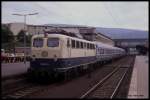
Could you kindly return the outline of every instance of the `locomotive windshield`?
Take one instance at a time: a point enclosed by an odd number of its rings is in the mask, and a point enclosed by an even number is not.
[[[47,42],[47,46],[50,47],[58,47],[59,45],[59,39],[57,38],[48,38]]]
[[[33,41],[33,47],[42,47],[43,45],[43,39],[41,38],[35,38]]]

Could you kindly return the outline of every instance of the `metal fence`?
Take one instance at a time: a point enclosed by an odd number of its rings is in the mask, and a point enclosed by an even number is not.
[[[11,63],[24,62],[24,57],[23,56],[21,57],[1,57],[1,62],[4,63]],[[26,61],[30,61],[30,56],[27,56],[26,59]]]

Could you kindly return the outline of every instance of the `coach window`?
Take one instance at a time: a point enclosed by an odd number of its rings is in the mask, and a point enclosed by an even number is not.
[[[90,44],[90,49],[92,49],[92,44]]]
[[[93,49],[93,44],[90,45],[92,46],[91,49]]]
[[[87,49],[89,49],[89,43],[85,44],[87,45]]]
[[[80,43],[80,48],[82,48],[82,40]]]
[[[76,48],[79,48],[79,41],[76,41]]]
[[[81,48],[81,42],[79,40],[79,48]]]
[[[90,49],[92,49],[92,44],[90,44]]]
[[[71,40],[72,49],[73,48],[75,48],[75,40]]]
[[[89,44],[89,49],[91,49],[91,44]]]
[[[88,43],[88,47],[90,50],[90,43]]]
[[[87,50],[89,48],[89,44],[87,42],[86,46]]]
[[[101,54],[104,54],[104,49],[101,49]]]
[[[68,38],[67,41],[67,47],[70,47],[70,42]]]
[[[106,48],[105,53],[108,54],[108,50]]]
[[[84,47],[86,50],[86,43],[84,41]]]
[[[104,49],[104,54],[107,54],[107,49]]]
[[[81,42],[81,48],[83,48],[83,42]]]
[[[95,49],[95,44],[92,46],[94,46],[93,49]]]
[[[92,44],[92,49],[94,49],[94,44]]]

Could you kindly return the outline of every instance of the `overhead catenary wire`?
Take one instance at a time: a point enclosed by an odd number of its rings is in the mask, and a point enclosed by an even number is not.
[[[37,3],[33,3],[36,5],[34,6],[37,6],[42,9],[43,9],[43,11],[47,12],[45,11],[49,12],[44,14],[48,14],[46,15],[50,16],[50,18],[55,18],[51,16],[55,15],[53,14],[58,15],[56,16],[60,18],[67,19],[65,17],[59,14],[49,10]],[[47,16],[43,16],[46,18],[47,18]],[[67,23],[67,20],[66,21]]]
[[[110,15],[114,23],[118,26],[120,26],[120,22],[119,24],[117,19],[116,21],[117,16],[114,16],[114,12],[113,15],[109,8],[107,4],[105,3],[104,2],[104,7],[107,11],[109,15]]]
[[[120,24],[116,18],[117,18],[117,16],[114,16],[114,13],[112,13],[112,11],[109,9],[108,5],[106,3],[103,3],[104,4],[104,8],[106,9],[107,13],[110,15],[112,20],[113,20],[114,24],[116,24],[117,26],[120,26]],[[44,13],[52,18],[52,16],[53,14],[57,14],[58,16],[61,16],[61,19],[63,17],[65,19],[65,17],[64,16],[58,15],[58,14],[51,11],[40,5],[40,4],[37,3],[34,3],[36,7],[36,6],[40,8],[43,9],[43,11],[48,13]],[[44,17],[47,18],[47,16],[43,16]],[[53,13],[53,14],[52,14]]]

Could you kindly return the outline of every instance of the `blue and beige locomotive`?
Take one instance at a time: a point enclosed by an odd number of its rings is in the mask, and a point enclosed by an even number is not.
[[[30,73],[38,75],[49,76],[54,77],[58,75],[59,73],[63,73],[67,71],[77,71],[82,70],[87,67],[87,65],[101,61],[106,61],[119,57],[123,56],[125,53],[125,51],[123,49],[107,45],[99,42],[91,41],[86,40],[61,34],[38,34],[40,35],[35,35],[32,37],[31,50],[31,56],[30,67],[28,70]]]

